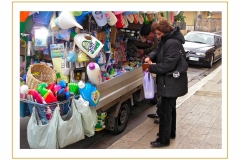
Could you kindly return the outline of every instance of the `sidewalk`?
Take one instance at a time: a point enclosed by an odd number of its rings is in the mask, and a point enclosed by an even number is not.
[[[165,147],[160,147],[167,149],[222,149],[222,67],[220,66],[211,73],[189,89],[186,95],[177,99],[177,121],[176,138],[171,140],[169,146]],[[158,125],[153,122],[155,119],[148,118],[148,119],[117,141],[107,148],[110,149],[158,149],[158,147],[152,147],[150,144],[151,141],[155,141],[157,137],[156,135],[158,132]]]

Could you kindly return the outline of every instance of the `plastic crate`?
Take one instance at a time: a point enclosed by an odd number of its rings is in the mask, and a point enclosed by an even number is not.
[[[48,122],[45,111],[46,111],[46,110],[48,106],[51,110],[53,114],[53,112],[58,105],[59,105],[60,111],[60,115],[62,116],[67,114],[71,105],[71,102],[73,97],[72,95],[69,99],[64,101],[52,103],[46,104],[41,104],[28,100],[24,100],[24,102],[28,104],[28,109],[31,116],[34,105],[37,109],[38,114],[41,121],[43,125],[48,123]]]

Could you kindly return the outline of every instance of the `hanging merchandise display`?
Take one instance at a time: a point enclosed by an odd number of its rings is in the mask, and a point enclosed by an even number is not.
[[[82,24],[83,20],[85,19],[87,15],[91,14],[91,11],[82,11],[82,13],[78,16],[75,15],[75,20],[76,18],[77,23]]]
[[[99,51],[103,48],[103,44],[97,39],[95,38],[97,37],[94,37],[88,34],[77,34],[76,36],[75,34],[74,40],[77,46],[84,52],[89,56],[92,58],[94,58],[98,55]]]
[[[33,19],[36,24],[38,24],[48,26],[50,22],[53,12],[51,11],[41,11],[38,13],[34,13],[33,15]]]
[[[139,13],[135,13],[133,14],[134,18],[134,23],[137,24],[139,23]]]
[[[116,27],[119,28],[123,28],[125,24],[124,21],[125,23],[123,15],[121,13],[116,15],[117,19]]]
[[[106,25],[107,24],[107,20],[105,14],[101,11],[92,11],[92,14],[97,24],[97,25],[101,27]]]
[[[77,22],[74,16],[68,11],[62,11],[59,17],[58,16],[55,20],[56,25],[62,29],[68,29],[76,26],[77,27],[81,29],[83,29],[83,27],[79,24]]]
[[[117,21],[117,19],[115,15],[110,11],[106,11],[105,14],[107,21],[107,23],[111,26],[115,25]]]
[[[143,15],[140,13],[139,12],[138,19],[139,23],[142,24],[143,24],[144,20]]]

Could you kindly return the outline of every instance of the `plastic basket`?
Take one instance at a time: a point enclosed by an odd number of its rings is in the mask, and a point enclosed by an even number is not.
[[[53,12],[51,11],[41,11],[38,13],[34,13],[33,15],[33,19],[35,23],[42,24],[48,26],[50,22]]]
[[[46,111],[47,107],[51,107],[50,108],[52,112],[53,114],[53,112],[58,105],[59,105],[60,109],[60,115],[62,116],[67,114],[71,105],[71,102],[73,97],[72,95],[69,99],[64,101],[51,103],[47,104],[41,104],[28,100],[20,100],[28,104],[28,108],[31,116],[34,105],[37,109],[38,114],[41,121],[43,125],[48,123],[48,122],[45,111]]]

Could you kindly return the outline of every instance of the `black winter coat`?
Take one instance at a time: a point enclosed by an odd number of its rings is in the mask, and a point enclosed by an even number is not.
[[[171,76],[166,75],[167,72],[173,71],[176,67],[177,63],[180,58],[179,48],[177,42],[172,39],[178,39],[184,45],[185,41],[184,37],[180,31],[180,27],[175,27],[174,30],[169,33],[163,35],[159,44],[158,45],[157,49],[149,54],[148,56],[152,61],[153,63],[155,62],[156,64],[150,64],[148,68],[150,73],[156,73],[157,92],[159,96],[166,97],[179,97],[185,95],[188,91],[188,81],[187,72],[183,73],[181,73],[179,78],[174,78],[171,74]],[[163,49],[163,53],[162,57],[160,54],[160,50]]]

